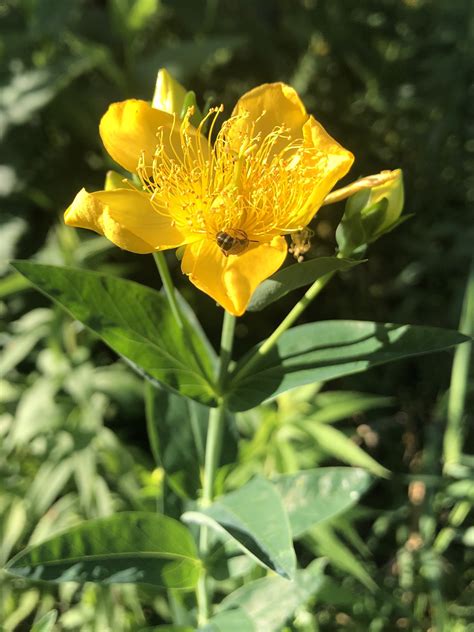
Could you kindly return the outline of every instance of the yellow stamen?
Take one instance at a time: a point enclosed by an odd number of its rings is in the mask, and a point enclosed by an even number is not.
[[[190,124],[191,107],[179,127],[179,148],[171,142],[172,152],[165,152],[165,133],[171,141],[178,136],[173,130],[158,129],[157,144],[152,164],[146,164],[145,153],[141,156],[137,172],[144,188],[148,192],[157,211],[170,217],[177,228],[190,236],[204,234],[213,240],[218,232],[242,230],[251,241],[268,240],[269,236],[293,232],[303,228],[296,219],[307,205],[313,190],[318,185],[317,174],[325,172],[326,155],[313,147],[306,147],[302,138],[293,142],[285,126],[277,126],[263,139],[255,130],[255,122],[249,122],[247,113],[237,115],[224,122],[211,148],[211,140],[218,116],[223,111],[222,107],[211,109],[196,131]],[[208,118],[212,118],[208,142],[203,139],[201,132]]]

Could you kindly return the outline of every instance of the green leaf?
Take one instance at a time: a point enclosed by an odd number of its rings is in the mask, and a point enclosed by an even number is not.
[[[326,561],[315,560],[304,570],[297,571],[294,580],[290,582],[278,576],[267,577],[248,583],[235,591],[225,598],[219,607],[219,611],[230,611],[234,608],[240,608],[246,613],[252,622],[256,631],[275,632],[281,632],[285,623],[294,616],[295,611],[315,595],[322,586],[324,581],[323,569]]]
[[[31,628],[31,632],[53,632],[55,623],[57,619],[58,613],[56,610],[51,610],[41,617]]]
[[[139,629],[138,632],[196,632],[194,628],[187,626],[163,625],[158,626],[154,626],[142,628]]]
[[[259,285],[254,293],[248,306],[246,311],[259,311],[288,293],[293,290],[311,284],[319,278],[333,272],[346,270],[362,262],[332,257],[321,257],[315,259],[289,266],[282,269],[266,280]]]
[[[13,266],[44,294],[56,302],[95,333],[139,372],[149,379],[156,380],[172,390],[206,404],[214,405],[212,362],[199,336],[187,324],[183,332],[176,322],[164,296],[158,292],[136,283],[101,274],[70,268],[44,265],[26,261],[15,261]]]
[[[296,569],[296,559],[291,537],[290,524],[279,493],[270,482],[260,477],[256,477],[238,490],[222,496],[208,508],[204,508],[197,512],[187,512],[182,516],[185,521],[209,526],[219,532],[223,532],[235,540],[244,551],[262,565],[288,578],[293,577]]]
[[[305,418],[304,422],[304,426],[320,423],[334,423],[347,418],[351,417],[357,413],[364,412],[375,408],[392,406],[394,403],[394,398],[390,397],[386,397],[363,393],[346,391],[326,391],[316,395],[311,402],[314,407]]]
[[[331,605],[348,606],[352,608],[354,601],[354,594],[350,588],[345,586],[339,581],[327,576],[324,579],[323,585],[318,592],[318,601],[326,605],[331,604]]]
[[[27,69],[17,73],[10,73],[9,82],[2,86],[0,102],[0,138],[4,137],[9,128],[14,125],[19,125],[29,122],[36,113],[43,108],[63,90],[76,78],[90,71],[105,60],[100,50],[93,46],[88,46],[87,48],[83,47],[79,56],[61,56],[61,60],[38,69]],[[48,15],[51,24],[51,16],[56,13],[51,9],[52,13]]]
[[[232,411],[243,411],[254,407],[263,401],[295,387],[310,383],[323,381],[367,370],[375,366],[409,357],[447,349],[469,339],[458,332],[439,328],[345,320],[336,320],[305,324],[288,330],[279,338],[274,348],[247,373],[238,374],[244,369],[249,354],[238,362],[229,383],[230,396],[228,402]]]
[[[210,619],[207,625],[199,629],[199,632],[258,632],[252,621],[246,613],[245,611],[239,608],[229,610],[224,611],[217,614]]]
[[[13,498],[9,508],[2,507],[2,517],[0,523],[0,532],[2,536],[0,544],[0,564],[3,564],[8,558],[12,550],[22,536],[28,524],[28,516],[24,500],[20,498]]]
[[[200,475],[200,463],[204,446],[204,440],[201,429],[201,424],[195,402],[158,388],[154,388],[151,384],[147,384],[145,397],[147,426],[150,444],[156,464],[165,470],[167,477],[167,481],[177,495],[186,498],[195,496]]]
[[[176,494],[184,498],[196,498],[200,484],[200,468],[204,461],[206,434],[210,409],[193,401],[160,388],[154,388],[151,384],[147,384],[145,400],[148,433],[153,454],[157,465],[163,468],[167,476],[167,482]],[[237,451],[236,433],[232,431],[235,423],[232,415],[228,414],[224,425],[223,452],[220,465],[234,462]]]
[[[39,340],[50,332],[51,323],[53,319],[53,312],[49,309],[35,309],[28,313],[24,316],[12,326],[16,334],[10,338],[4,347],[0,361],[0,377],[4,377],[8,372],[14,368],[29,355]],[[25,320],[29,324],[25,327]]]
[[[151,77],[155,75],[157,68],[165,67],[176,79],[185,84],[205,65],[210,62],[216,63],[219,54],[224,55],[226,59],[230,59],[236,50],[246,45],[247,41],[245,36],[240,35],[215,35],[207,34],[205,38],[199,39],[193,37],[189,39],[179,39],[169,44],[164,42],[149,55],[142,56],[140,64],[136,71],[136,75],[140,80],[149,82]],[[126,0],[129,2],[134,0]]]
[[[141,583],[170,588],[191,589],[196,585],[201,568],[192,534],[184,525],[166,516],[142,512],[124,512],[113,516],[84,522],[42,543],[31,547],[20,553],[7,564],[6,570],[10,573],[27,579],[55,582],[92,582],[104,584],[123,583]]]
[[[315,524],[332,517],[344,511],[356,503],[364,492],[368,489],[371,483],[371,476],[365,471],[358,468],[336,467],[329,467],[299,472],[295,474],[279,476],[272,481],[281,495],[290,521],[293,538],[298,538],[308,529]]]
[[[371,590],[376,590],[377,586],[361,562],[356,558],[352,552],[336,535],[331,527],[325,524],[320,524],[312,528],[309,536],[305,536],[305,543],[311,543],[310,547],[314,553],[329,557],[330,562],[344,571],[352,575]]]
[[[389,471],[381,465],[348,437],[344,433],[333,427],[325,424],[308,424],[304,421],[304,430],[315,439],[318,445],[325,453],[353,466],[365,468],[377,476],[386,477],[390,475]]]

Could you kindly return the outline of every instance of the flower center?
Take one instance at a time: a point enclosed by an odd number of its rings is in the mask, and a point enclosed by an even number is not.
[[[144,153],[140,158],[137,173],[157,212],[167,215],[180,230],[192,238],[203,236],[215,240],[218,234],[245,234],[248,241],[264,241],[275,235],[293,232],[302,229],[297,219],[308,204],[311,193],[316,185],[325,156],[313,147],[305,146],[303,138],[292,139],[284,126],[276,126],[264,137],[258,130],[259,119],[251,121],[247,113],[238,114],[223,123],[212,147],[211,140],[218,117],[223,106],[210,110],[196,131],[188,122],[192,112],[190,108],[179,128],[159,128],[157,135],[157,144],[152,164],[147,164]],[[209,122],[211,126],[208,139],[203,136],[204,126]]]

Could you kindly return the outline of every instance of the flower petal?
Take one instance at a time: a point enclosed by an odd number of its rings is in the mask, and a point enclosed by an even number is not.
[[[252,295],[258,285],[276,271],[284,262],[287,251],[287,245],[284,237],[276,237],[270,242],[251,246],[242,254],[225,257],[216,243],[207,239],[187,245],[182,262],[182,271],[189,276],[191,282],[214,299],[229,312],[236,316],[240,316],[244,313]]]
[[[338,180],[345,176],[352,166],[354,159],[353,154],[342,146],[327,133],[320,123],[310,116],[303,128],[304,146],[315,150],[304,154],[304,167],[308,174],[314,171],[314,185],[305,205],[294,215],[292,224],[288,228],[295,228],[308,225],[314,215],[320,207],[326,196],[332,189]]]
[[[89,193],[83,188],[65,212],[65,221],[67,225],[89,229],[101,234],[118,246],[123,249],[140,254],[150,253],[160,249],[174,248],[183,244],[186,240],[181,232],[171,224],[171,220],[168,216],[162,215],[153,207],[148,196],[132,189],[119,189]]]
[[[160,128],[164,128],[163,138],[166,152],[172,156],[171,138],[173,138],[173,147],[180,149],[179,134],[179,123],[178,129],[174,131],[174,118],[171,114],[152,108],[147,102],[134,99],[111,104],[101,120],[99,129],[102,140],[107,151],[114,160],[128,171],[135,172],[140,157],[143,151],[146,163],[151,165],[154,153],[158,143],[157,134]]]
[[[253,89],[243,95],[238,101],[233,112],[233,116],[248,112],[248,124],[255,124],[254,133],[261,133],[262,139],[269,134],[276,127],[283,126],[288,129],[292,140],[302,139],[303,135],[303,126],[309,118],[305,108],[296,91],[291,87],[283,83],[264,84]],[[289,143],[282,139],[282,143]],[[238,119],[242,126],[242,121]]]

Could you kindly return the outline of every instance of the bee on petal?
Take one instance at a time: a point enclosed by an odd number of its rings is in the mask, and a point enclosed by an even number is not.
[[[235,255],[242,253],[247,249],[250,241],[243,230],[235,229],[232,231],[233,235],[224,231],[219,231],[216,235],[216,242],[224,256]]]

